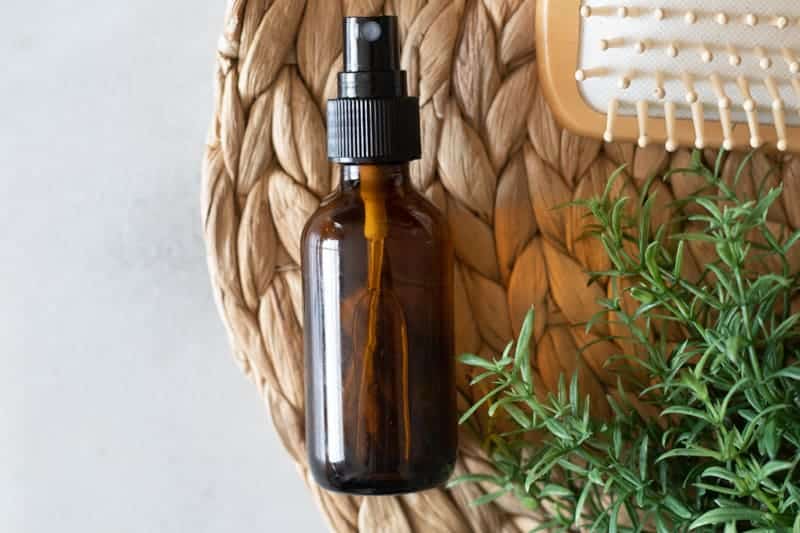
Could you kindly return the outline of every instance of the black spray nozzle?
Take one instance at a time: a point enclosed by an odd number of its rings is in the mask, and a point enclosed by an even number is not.
[[[391,71],[400,70],[400,64],[398,55],[399,47],[397,34],[396,21],[394,17],[384,16],[380,17],[345,17],[344,22],[344,72],[385,71]]]
[[[400,69],[399,46],[396,16],[379,16],[377,17],[345,17],[343,25],[344,37],[344,70],[339,73],[339,98],[347,98],[398,97],[407,95],[405,72]]]

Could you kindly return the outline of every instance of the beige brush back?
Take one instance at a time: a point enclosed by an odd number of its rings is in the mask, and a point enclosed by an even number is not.
[[[553,209],[563,203],[600,193],[614,167],[626,162],[633,177],[629,193],[652,173],[688,163],[689,151],[667,154],[658,146],[638,150],[631,144],[607,144],[573,135],[557,126],[539,89],[534,41],[535,0],[432,1],[414,0],[230,0],[218,46],[215,110],[204,156],[202,211],[209,266],[215,297],[239,365],[263,396],[286,450],[299,469],[334,531],[522,533],[536,524],[536,515],[507,497],[475,509],[468,503],[493,487],[470,484],[398,497],[362,498],[323,492],[310,481],[305,459],[301,280],[298,263],[302,225],[339,177],[326,158],[324,103],[332,94],[341,58],[341,16],[396,13],[403,34],[402,66],[409,72],[410,90],[420,98],[424,155],[413,167],[413,184],[447,214],[457,250],[456,285],[457,351],[496,354],[519,330],[525,311],[536,305],[535,362],[538,385],[553,389],[560,374],[585,365],[583,390],[600,399],[614,382],[602,361],[620,349],[610,342],[597,343],[576,363],[576,348],[590,340],[580,325],[593,314],[605,287],[587,285],[587,270],[605,269],[608,260],[597,242],[580,239],[586,221],[578,208]],[[776,223],[800,228],[800,161],[785,157],[780,175],[787,189],[783,201],[769,216]],[[464,428],[457,474],[491,469],[472,428]],[[667,203],[696,189],[698,178],[677,175],[670,184],[657,184],[660,202]],[[469,390],[467,369],[459,367],[460,401],[463,410],[480,391]],[[690,250],[697,266],[709,261],[713,252],[698,246]],[[773,161],[757,155],[752,174],[762,175]],[[755,180],[749,173],[739,186],[752,193]],[[742,157],[734,154],[726,165],[733,168]],[[473,429],[486,431],[485,417]],[[599,400],[595,410],[602,413],[608,408]]]

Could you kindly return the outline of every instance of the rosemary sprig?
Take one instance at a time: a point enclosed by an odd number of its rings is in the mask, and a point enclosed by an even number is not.
[[[730,184],[720,176],[724,152],[712,171],[697,152],[690,168],[671,171],[697,174],[706,180],[707,187],[677,204],[677,219],[652,231],[650,227],[655,200],[648,183],[638,198],[612,198],[613,182],[624,174],[617,171],[601,196],[580,202],[595,220],[591,236],[600,240],[612,262],[611,270],[593,275],[607,278],[613,289],[596,321],[610,315],[625,331],[624,339],[636,347],[636,353],[622,353],[618,356],[642,366],[647,378],[642,384],[626,374],[619,374],[618,393],[607,397],[614,415],[608,421],[593,419],[588,398],[579,397],[578,376],[563,377],[555,392],[536,391],[531,376],[531,334],[534,310],[529,312],[519,337],[497,361],[466,354],[460,360],[483,371],[477,380],[489,380],[495,387],[462,417],[463,422],[482,406],[489,405],[489,416],[508,416],[514,430],[490,435],[487,439],[497,475],[465,476],[452,482],[483,482],[498,487],[475,503],[484,503],[510,493],[530,507],[540,507],[548,518],[541,530],[642,531],[771,531],[800,533],[800,313],[791,311],[791,301],[800,288],[797,272],[791,272],[788,253],[800,238],[800,232],[781,239],[767,224],[767,212],[781,194],[781,188],[760,188],[755,198],[740,198],[735,189],[750,160],[744,161]],[[685,264],[688,247],[697,243],[713,247],[718,258],[693,276]],[[634,392],[638,403],[656,408],[659,418],[641,415],[628,393]],[[625,297],[634,300],[634,307],[622,305]]]

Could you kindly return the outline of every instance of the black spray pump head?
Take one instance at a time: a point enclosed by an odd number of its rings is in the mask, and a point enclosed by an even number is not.
[[[406,81],[405,72],[400,69],[399,46],[395,17],[348,17],[344,19],[344,71],[339,73],[339,98],[360,98],[406,96]]]
[[[400,67],[400,51],[396,16],[346,17],[343,23],[344,70],[338,74],[339,98],[328,101],[328,145],[329,159],[346,164],[403,162],[420,158],[419,112],[417,98],[407,97],[406,74]]]
[[[344,22],[344,71],[349,72],[374,71],[400,71],[398,38],[395,17],[345,17]]]

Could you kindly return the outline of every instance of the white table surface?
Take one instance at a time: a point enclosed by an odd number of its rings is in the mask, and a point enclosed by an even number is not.
[[[235,367],[210,291],[200,228],[199,200],[201,151],[212,107],[213,53],[224,10],[224,0],[47,1],[7,2],[0,15],[0,252],[0,425],[0,531],[12,533],[313,532],[327,529],[310,496],[281,447],[257,393]]]

